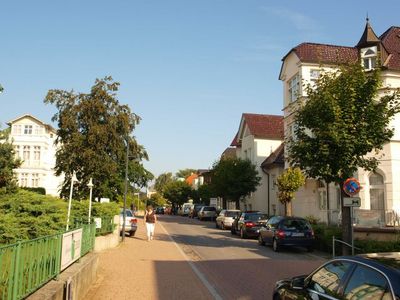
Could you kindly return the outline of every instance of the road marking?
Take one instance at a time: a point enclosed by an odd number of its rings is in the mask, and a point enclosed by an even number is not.
[[[204,275],[205,274],[201,273],[191,260],[180,247],[175,241],[169,234],[163,225],[159,222],[158,223],[168,237],[175,245],[179,251],[188,263],[194,272],[205,286],[213,297],[217,300],[222,300],[222,298],[218,293],[215,288],[211,285]]]

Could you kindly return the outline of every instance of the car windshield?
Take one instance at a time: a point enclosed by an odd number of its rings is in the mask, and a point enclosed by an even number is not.
[[[239,213],[240,212],[232,211],[227,211],[225,215],[227,217],[236,217]]]
[[[216,208],[214,207],[204,207],[203,211],[216,211]]]
[[[286,230],[308,230],[310,229],[310,225],[309,224],[306,220],[298,219],[285,219],[282,224],[282,228]]]
[[[129,217],[133,217],[132,212],[130,210],[126,210],[126,216]],[[120,216],[123,216],[123,212],[121,210]]]
[[[247,220],[256,221],[263,220],[267,220],[268,218],[269,217],[265,214],[261,214],[258,213],[254,214],[250,214],[246,215],[245,219]]]

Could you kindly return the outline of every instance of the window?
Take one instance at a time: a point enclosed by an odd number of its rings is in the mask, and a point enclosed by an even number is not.
[[[42,126],[35,125],[35,135],[41,135],[42,133]]]
[[[25,125],[24,128],[24,134],[29,135],[33,134],[32,133],[32,127],[34,126],[30,125]]]
[[[19,145],[15,145],[14,148],[15,153],[15,157],[19,159],[20,157],[21,159],[20,152],[20,147]]]
[[[15,125],[13,126],[14,134],[17,135],[21,135],[22,130],[22,126],[20,125]]]
[[[40,146],[34,146],[33,149],[34,147],[33,151],[34,149],[33,154],[33,159],[36,161],[40,161]]]
[[[29,161],[30,159],[30,146],[25,146],[27,145],[23,146],[23,160],[25,161]]]
[[[296,74],[288,83],[289,87],[288,92],[289,90],[289,101],[290,103],[296,101],[300,91],[300,79],[298,74]]]
[[[21,173],[20,182],[20,186],[23,187],[27,187],[28,185],[28,174],[26,173]]]
[[[316,69],[311,69],[310,72],[310,84],[313,86],[315,86],[316,82],[318,79],[320,75],[320,70]]]
[[[358,265],[351,277],[344,291],[344,299],[392,299],[392,298],[388,289],[388,284],[384,276],[377,271],[368,267],[364,266]]]
[[[315,273],[312,276],[308,283],[308,287],[316,292],[326,294],[334,297],[338,297],[336,293],[342,279],[351,266],[351,263],[342,261],[334,261],[327,264],[321,268]]]
[[[32,176],[31,180],[32,184],[32,187],[39,187],[39,174],[35,173],[33,173]]]
[[[318,184],[319,203],[319,208],[322,210],[326,210],[327,208],[327,190],[323,182],[319,181]]]
[[[373,47],[372,47],[361,49],[361,54],[362,64],[365,70],[369,70],[374,69],[376,65],[377,53],[377,47],[375,46]]]
[[[276,184],[276,175],[271,175],[271,190],[275,190]]]

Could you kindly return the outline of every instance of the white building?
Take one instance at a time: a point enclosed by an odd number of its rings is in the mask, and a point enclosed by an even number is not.
[[[257,190],[248,197],[244,203],[241,203],[242,209],[247,210],[259,210],[263,212],[271,214],[279,208],[276,198],[276,194],[270,190],[277,173],[275,170],[272,176],[260,167],[264,161],[276,150],[280,147],[283,141],[283,116],[244,113],[241,119],[239,129],[231,145],[232,147],[236,147],[236,157],[243,159],[249,159],[257,168],[261,180]]]
[[[383,86],[381,91],[400,88],[400,27],[391,27],[378,38],[367,20],[367,24],[360,40],[354,47],[309,43],[302,43],[290,50],[288,54],[283,57],[281,70],[279,78],[283,81],[284,95],[283,103],[285,136],[292,136],[295,125],[293,121],[298,97],[307,97],[303,88],[303,83],[312,83],[319,75],[322,69],[327,70],[336,68],[339,63],[360,61],[367,71],[375,68],[377,60],[381,62]],[[358,178],[363,188],[359,194],[361,198],[361,208],[356,211],[357,219],[361,225],[377,226],[393,223],[393,211],[400,208],[400,178],[394,175],[400,172],[400,116],[396,116],[391,125],[396,129],[395,134],[390,142],[384,146],[383,152],[384,156],[378,155],[380,163],[376,172],[367,172],[360,169],[354,176]],[[296,198],[293,202],[293,213],[300,216],[314,216],[326,222],[329,216],[333,222],[337,221],[341,205],[339,188],[332,184],[328,191],[323,183],[313,180],[307,180],[305,186],[297,193]],[[326,200],[329,193],[329,202]]]
[[[51,126],[28,114],[27,114],[6,123],[11,127],[10,139],[11,138],[16,152],[16,156],[22,160],[22,164],[19,168],[15,170],[17,177],[19,186],[24,187],[41,187],[45,188],[47,194],[59,196],[59,189],[63,181],[63,176],[55,176],[54,171],[56,158],[55,157],[56,149],[54,144],[56,137],[56,130]]]

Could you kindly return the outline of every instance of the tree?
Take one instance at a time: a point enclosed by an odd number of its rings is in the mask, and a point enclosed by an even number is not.
[[[225,158],[214,163],[211,173],[211,179],[217,195],[223,198],[223,208],[226,208],[226,202],[228,198],[234,201],[237,209],[240,209],[240,200],[244,197],[257,190],[257,187],[260,183],[261,178],[258,174],[256,167],[248,160],[243,160],[239,158]]]
[[[300,187],[304,185],[305,181],[305,177],[299,168],[288,168],[277,178],[278,194],[278,198],[281,203],[285,205],[285,214],[288,216],[292,216],[292,201],[295,197],[295,193]]]
[[[14,169],[18,168],[21,164],[21,160],[17,159],[15,156],[15,152],[12,143],[9,139],[9,133],[11,132],[7,129],[0,131],[0,191],[8,192],[14,190],[17,185],[15,176]]]
[[[379,98],[378,91],[381,86],[380,73],[378,69],[366,73],[359,63],[351,66],[342,66],[336,71],[323,73],[317,82],[315,87],[306,86],[307,100],[301,103],[300,107],[295,116],[295,137],[287,141],[290,164],[301,168],[309,177],[335,183],[339,185],[342,191],[344,181],[355,173],[360,168],[367,170],[375,170],[379,163],[377,155],[368,157],[368,153],[377,154],[390,139],[393,135],[393,129],[388,126],[390,121],[399,110],[399,92],[385,93]],[[343,238],[345,242],[350,242],[351,236],[350,209],[342,206],[342,216]],[[345,253],[349,253],[346,248]]]
[[[176,179],[177,178],[181,178],[185,179],[191,175],[191,174],[196,173],[196,170],[187,168],[186,169],[180,170],[175,174]]]
[[[89,93],[78,93],[61,90],[49,90],[44,100],[45,104],[54,104],[58,111],[51,120],[58,122],[58,126],[56,143],[58,147],[56,154],[56,162],[55,171],[56,175],[65,174],[65,180],[61,188],[61,196],[65,197],[69,194],[70,182],[73,173],[75,170],[79,182],[74,185],[75,189],[74,196],[80,199],[87,197],[88,193],[87,183],[92,176],[93,180],[93,197],[107,197],[113,199],[118,195],[122,194],[124,189],[126,148],[129,142],[129,157],[134,159],[129,164],[129,170],[143,169],[139,162],[148,158],[146,151],[131,134],[140,120],[139,116],[133,113],[127,105],[120,105],[116,94],[120,85],[110,77],[96,80]],[[134,174],[130,173],[128,177],[131,182],[141,185],[146,181],[148,173],[139,178]]]
[[[150,204],[154,207],[165,206],[167,203],[167,199],[166,199],[161,195],[157,193],[154,194],[153,193],[148,201],[148,204]]]
[[[172,181],[167,184],[164,188],[164,192],[163,194],[164,198],[168,199],[168,201],[172,203],[174,207],[181,205],[186,202],[190,198],[192,191],[191,186],[186,183],[187,182],[181,181]]]
[[[156,179],[154,187],[157,192],[163,195],[165,187],[170,183],[174,181],[172,173],[168,172],[166,173],[160,174]]]

